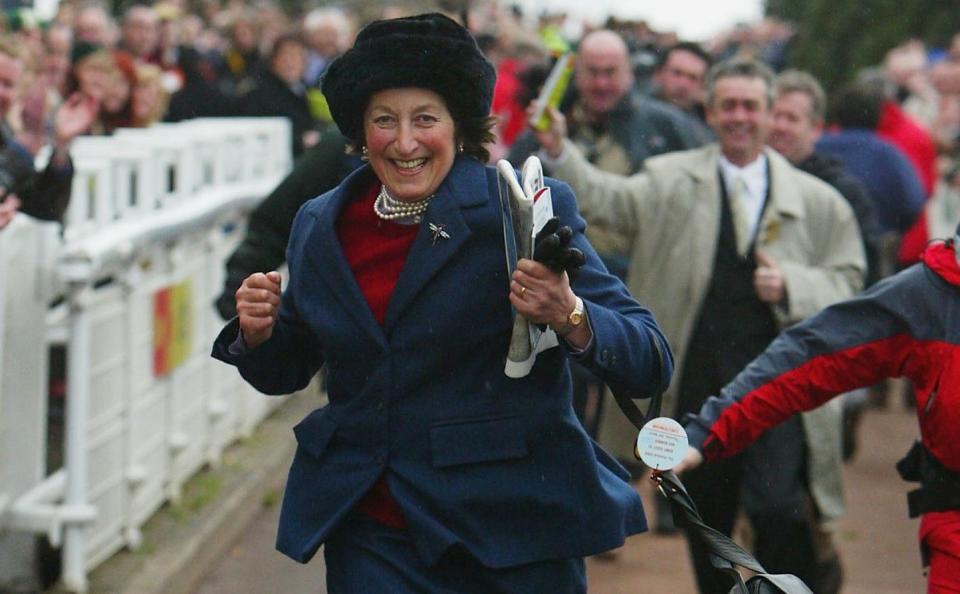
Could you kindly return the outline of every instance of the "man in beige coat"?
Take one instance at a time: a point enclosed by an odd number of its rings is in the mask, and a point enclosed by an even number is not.
[[[590,222],[614,228],[633,239],[627,282],[632,293],[652,309],[670,341],[676,357],[675,380],[667,392],[665,413],[677,416],[696,411],[774,338],[779,330],[861,290],[866,265],[856,220],[848,204],[829,185],[792,167],[783,157],[765,147],[774,75],[762,64],[747,59],[716,64],[708,77],[707,118],[719,143],[646,160],[644,172],[628,177],[609,174],[592,167],[565,137],[565,122],[555,110],[552,129],[537,135],[554,176],[573,185],[582,214]],[[743,481],[743,502],[754,526],[758,557],[771,573],[795,573],[813,587],[816,581],[816,553],[811,518],[827,522],[844,512],[840,480],[840,432],[839,409],[821,408],[769,434],[742,457],[700,475],[701,468],[684,479],[708,524],[729,534],[732,529]],[[619,414],[603,422],[601,442],[622,458],[629,456],[636,433]],[[727,593],[731,584],[706,564],[704,555],[693,554],[701,592]]]

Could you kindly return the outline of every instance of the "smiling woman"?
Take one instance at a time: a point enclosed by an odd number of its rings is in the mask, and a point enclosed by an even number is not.
[[[358,34],[355,45],[330,65],[321,86],[336,124],[368,162],[329,193],[307,203],[294,220],[288,251],[289,283],[282,297],[278,272],[251,274],[236,293],[238,317],[224,328],[214,346],[214,356],[237,366],[248,381],[265,393],[282,394],[304,386],[321,365],[326,365],[329,405],[312,413],[294,429],[299,447],[287,482],[277,548],[304,563],[324,545],[328,593],[377,592],[584,592],[586,587],[583,557],[622,545],[626,536],[645,530],[642,505],[623,468],[594,446],[571,408],[570,358],[579,360],[610,385],[640,397],[664,389],[672,371],[671,353],[650,312],[634,301],[619,280],[608,273],[584,237],[584,225],[568,187],[547,179],[559,228],[543,242],[585,261],[572,283],[566,265],[553,267],[523,258],[508,278],[497,170],[486,165],[494,71],[465,28],[438,13],[371,23]],[[554,329],[562,343],[541,353],[528,377],[511,380],[503,371],[515,313]]]
[[[403,202],[422,202],[432,196],[452,167],[455,155],[455,123],[442,97],[429,90],[417,88],[380,90],[371,97],[364,119],[364,130],[366,154],[371,167],[383,184],[381,195],[385,198],[392,197]]]

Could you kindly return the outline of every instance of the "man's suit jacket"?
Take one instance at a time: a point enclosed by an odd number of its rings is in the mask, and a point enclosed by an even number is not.
[[[214,346],[214,356],[235,365],[250,383],[265,393],[282,394],[304,387],[323,363],[327,365],[329,405],[312,413],[294,429],[298,445],[283,503],[277,548],[304,563],[383,472],[403,512],[414,542],[427,563],[434,561],[449,547],[459,543],[490,568],[510,566],[546,559],[587,555],[619,546],[627,535],[646,529],[641,503],[624,470],[588,438],[572,412],[567,348],[562,346],[541,353],[529,377],[510,379],[502,373],[512,324],[496,172],[469,157],[460,157],[430,203],[396,286],[382,327],[375,321],[345,259],[335,231],[337,217],[345,203],[374,181],[369,166],[352,173],[339,187],[303,206],[294,223],[288,254],[290,277],[273,337],[244,355],[231,355],[228,348],[239,332],[236,319],[225,327]],[[671,353],[651,314],[630,297],[625,287],[606,271],[582,234],[584,227],[569,188],[550,179],[556,215],[575,230],[573,243],[586,253],[588,261],[572,287],[583,300],[595,339],[581,359],[610,385],[639,397],[666,388],[672,369]],[[428,224],[442,225],[449,238],[434,240]]]
[[[631,177],[616,176],[591,167],[573,144],[566,140],[565,158],[551,167],[557,177],[573,186],[582,214],[589,222],[609,226],[633,238],[627,280],[631,293],[654,311],[675,353],[678,378],[682,372],[687,347],[712,278],[721,218],[719,163],[720,148],[716,143],[694,150],[668,154],[647,160],[644,171]],[[788,303],[771,307],[776,318],[783,327],[810,316],[830,304],[851,297],[861,289],[866,265],[857,223],[849,205],[830,185],[797,169],[773,150],[765,149],[769,165],[769,200],[758,228],[756,246],[777,261],[785,277]],[[803,416],[811,452],[809,467],[812,491],[822,514],[834,518],[843,510],[839,471],[839,403]],[[622,456],[631,454],[619,446],[631,431],[618,410],[606,411],[600,441]],[[665,414],[674,413],[676,384],[667,389],[664,402]]]

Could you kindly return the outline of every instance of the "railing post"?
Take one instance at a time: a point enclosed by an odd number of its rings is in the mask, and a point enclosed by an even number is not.
[[[46,464],[47,362],[45,317],[47,313],[45,288],[47,284],[41,277],[46,264],[43,260],[42,242],[45,237],[46,224],[36,222],[23,215],[18,215],[14,221],[0,232],[0,525],[5,521],[5,508],[43,479]],[[40,585],[42,580],[37,570],[36,535],[4,531],[0,526],[0,592]]]
[[[81,279],[83,275],[71,280],[69,286],[70,332],[68,352],[65,465],[67,472],[67,481],[65,491],[65,504],[81,506],[88,504],[88,429],[90,398],[90,349],[91,327],[89,304],[92,290],[89,282]],[[72,592],[87,592],[86,559],[86,527],[82,524],[70,523],[64,529],[62,582]]]

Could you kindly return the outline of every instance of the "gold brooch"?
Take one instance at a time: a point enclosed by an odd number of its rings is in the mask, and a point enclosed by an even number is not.
[[[770,219],[767,223],[763,230],[762,236],[760,240],[761,245],[767,245],[776,241],[779,235],[780,223],[779,219]]]

